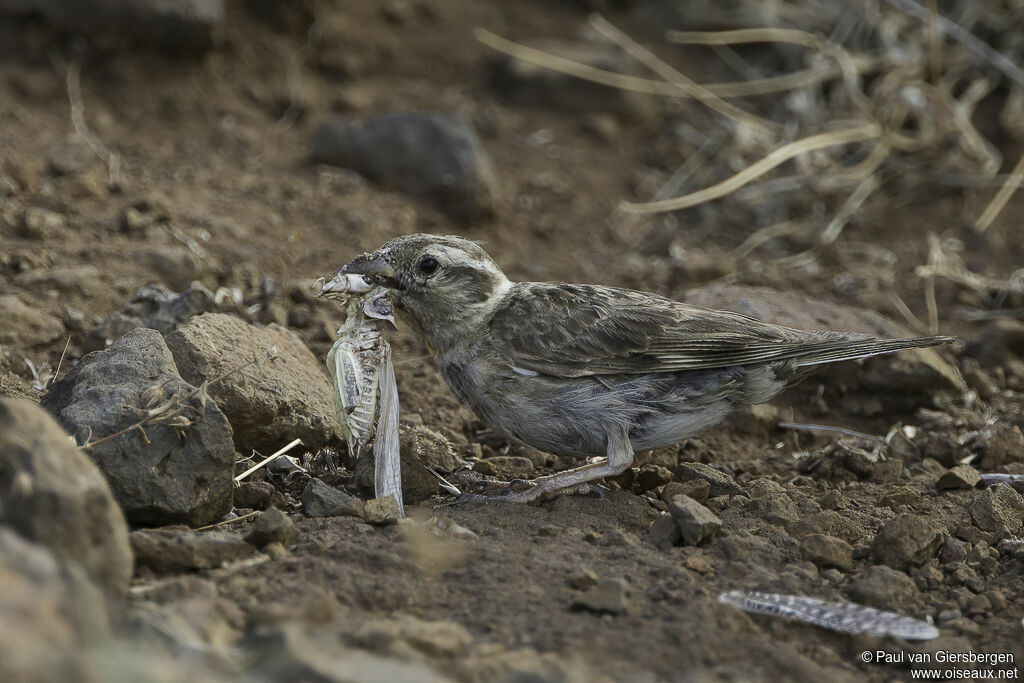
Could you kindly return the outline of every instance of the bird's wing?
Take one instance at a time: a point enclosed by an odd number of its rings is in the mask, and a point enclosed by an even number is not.
[[[797,359],[799,365],[835,360],[862,345],[879,343],[868,335],[802,331],[769,324],[735,313],[704,309],[643,292],[603,287],[549,283],[522,283],[514,286],[490,322],[491,334],[503,356],[513,366],[529,372],[567,378],[591,375],[707,369]]]

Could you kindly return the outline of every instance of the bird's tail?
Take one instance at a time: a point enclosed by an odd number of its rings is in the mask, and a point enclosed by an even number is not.
[[[806,367],[858,359],[897,352],[907,349],[929,347],[950,343],[956,340],[956,337],[935,336],[888,340],[872,338],[866,335],[850,335],[847,339],[833,342],[826,348],[813,350],[794,359],[796,367]]]

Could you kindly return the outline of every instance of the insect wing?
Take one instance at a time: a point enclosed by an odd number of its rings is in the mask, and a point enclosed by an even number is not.
[[[397,500],[400,516],[405,517],[402,499],[401,467],[399,437],[399,399],[391,357],[390,346],[384,341],[384,352],[379,372],[380,407],[373,449],[375,468],[375,497],[380,498],[391,495]]]

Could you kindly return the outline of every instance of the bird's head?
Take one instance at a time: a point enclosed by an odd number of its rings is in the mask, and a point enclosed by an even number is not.
[[[338,269],[332,280],[345,275],[363,275],[388,288],[399,314],[408,321],[433,350],[443,350],[489,319],[494,306],[512,284],[486,252],[475,242],[455,236],[413,234],[392,239],[371,253],[364,253]]]

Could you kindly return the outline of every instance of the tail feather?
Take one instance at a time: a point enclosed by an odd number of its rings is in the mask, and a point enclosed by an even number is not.
[[[816,350],[796,358],[795,367],[805,367],[839,362],[887,354],[909,349],[930,347],[950,343],[956,340],[956,337],[940,336],[922,337],[890,340],[854,338],[845,343],[841,341],[833,342],[830,348]]]

